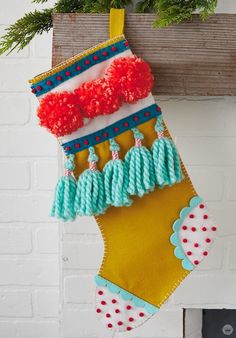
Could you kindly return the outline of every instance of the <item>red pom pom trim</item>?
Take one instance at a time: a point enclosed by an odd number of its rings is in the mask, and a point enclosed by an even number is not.
[[[80,87],[75,89],[72,93],[67,92],[55,93],[50,93],[41,99],[38,111],[38,116],[41,126],[46,127],[50,132],[58,137],[70,134],[83,126],[83,122],[84,118],[95,118],[95,116],[112,114],[118,110],[124,102],[133,103],[148,96],[154,83],[154,79],[149,66],[145,61],[135,56],[129,57],[122,57],[114,60],[105,73],[105,77],[88,82],[83,83]]]

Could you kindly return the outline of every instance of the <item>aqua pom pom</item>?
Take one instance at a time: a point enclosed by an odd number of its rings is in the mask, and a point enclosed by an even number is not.
[[[107,207],[105,196],[104,182],[104,178],[102,173],[96,169],[96,165],[97,157],[94,153],[94,150],[91,146],[89,149],[90,154],[89,157],[90,164],[90,168],[85,170],[80,176],[77,185],[77,189],[75,199],[75,212],[81,216],[87,216],[98,215],[104,213]]]
[[[120,159],[118,157],[119,146],[114,139],[110,139],[110,144],[111,144],[110,148],[112,152],[113,159],[108,162],[105,166],[103,171],[104,175],[104,182],[106,199],[106,203],[115,207],[130,206],[132,202],[127,191],[128,185],[128,169],[126,163]]]
[[[74,203],[77,185],[75,180],[72,175],[72,171],[74,168],[74,155],[70,155],[69,160],[65,163],[66,175],[60,178],[57,184],[55,191],[53,205],[50,213],[52,217],[56,217],[65,221],[69,220],[72,221],[75,219],[76,214],[74,208]]]
[[[126,154],[125,161],[128,167],[128,178],[129,176],[128,186],[127,190],[130,195],[137,195],[140,197],[149,192],[154,190],[155,184],[154,171],[153,166],[152,157],[148,149],[144,146],[142,146],[141,141],[143,136],[136,128],[132,129],[134,133],[136,145],[131,148]]]

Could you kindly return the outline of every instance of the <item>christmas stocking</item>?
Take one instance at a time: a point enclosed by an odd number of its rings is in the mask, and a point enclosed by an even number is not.
[[[208,254],[216,228],[202,199],[198,196],[180,159],[176,148],[162,119],[161,109],[155,102],[151,92],[154,80],[149,65],[143,60],[133,54],[125,37],[116,33],[122,33],[123,18],[124,14],[123,10],[112,10],[110,25],[112,38],[77,55],[32,80],[32,91],[39,99],[38,117],[40,125],[46,128],[57,137],[67,157],[65,164],[65,175],[59,179],[56,189],[51,214],[64,221],[72,220],[81,215],[94,216],[102,234],[104,242],[104,257],[99,273],[95,278],[97,286],[96,297],[96,313],[108,328],[119,331],[128,331],[138,326],[155,313],[183,280]]]

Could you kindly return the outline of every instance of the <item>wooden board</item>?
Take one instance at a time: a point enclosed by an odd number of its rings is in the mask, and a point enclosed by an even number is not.
[[[165,95],[202,95],[219,96],[236,95],[236,14],[216,14],[203,23],[196,14],[193,21],[163,29],[156,29],[151,26],[156,15],[150,14],[126,14],[125,34],[134,53],[148,61],[155,76],[156,82],[153,93]],[[55,14],[53,20],[53,61],[54,65],[88,48],[109,38],[109,14]]]

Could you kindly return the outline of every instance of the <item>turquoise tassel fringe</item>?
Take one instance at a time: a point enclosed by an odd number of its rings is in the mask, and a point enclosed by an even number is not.
[[[89,155],[88,159],[90,168],[85,170],[80,176],[77,185],[77,189],[75,199],[75,212],[81,216],[87,216],[98,215],[104,213],[107,207],[105,195],[103,176],[101,172],[97,170],[96,163],[98,161],[98,157],[94,152],[94,148],[90,146],[89,151]]]
[[[65,221],[69,220],[72,221],[75,219],[76,214],[74,208],[74,202],[76,191],[77,185],[72,173],[75,167],[74,162],[74,155],[70,155],[64,166],[66,170],[66,175],[60,178],[57,184],[55,191],[53,205],[50,213],[52,217],[56,217]]]
[[[104,182],[106,199],[106,203],[116,207],[129,206],[132,204],[132,200],[130,199],[127,191],[128,185],[128,169],[126,163],[120,159],[119,159],[118,155],[118,151],[121,149],[114,139],[110,139],[110,150],[112,151],[112,155],[113,159],[108,162],[105,166],[103,170],[104,176]]]
[[[141,141],[143,139],[143,135],[138,129],[134,128],[132,130],[134,134],[136,145],[131,148],[127,153],[125,157],[125,161],[128,167],[128,186],[127,190],[130,195],[137,195],[140,197],[149,192],[154,190],[155,184],[154,171],[152,157],[148,149],[144,146],[142,146]]]
[[[172,185],[180,182],[183,178],[179,156],[176,148],[172,140],[168,138],[163,136],[162,118],[158,118],[156,124],[155,129],[158,135],[158,139],[154,142],[151,149],[153,160],[155,176],[156,184],[160,187],[167,185]]]

